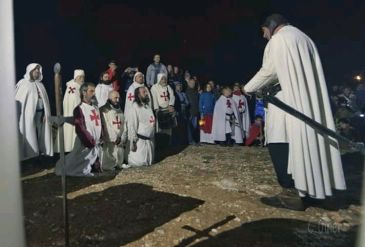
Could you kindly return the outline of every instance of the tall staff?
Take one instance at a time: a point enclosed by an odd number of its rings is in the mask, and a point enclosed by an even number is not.
[[[64,227],[64,232],[65,246],[68,247],[69,245],[69,227],[68,216],[67,193],[67,184],[65,172],[65,162],[64,139],[64,130],[63,125],[65,121],[62,112],[62,83],[61,85],[62,78],[60,73],[61,69],[61,65],[57,62],[54,66],[55,97],[56,103],[56,114],[57,114],[55,123],[57,124],[58,128],[59,141],[60,155],[60,161],[62,165],[62,185],[63,205]]]

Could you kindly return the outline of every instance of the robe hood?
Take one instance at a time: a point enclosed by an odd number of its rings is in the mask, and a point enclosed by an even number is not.
[[[160,73],[158,74],[157,75],[157,82],[161,87],[162,85],[160,83],[161,80],[164,76],[167,80],[167,75],[164,73]],[[167,84],[166,85],[167,87]]]
[[[75,80],[78,76],[85,76],[85,74],[84,70],[80,69],[76,69],[75,71],[74,69],[74,75],[73,79]]]
[[[140,74],[141,75],[144,77],[144,74],[141,72],[136,72],[133,78],[133,82],[136,82],[136,76]]]
[[[30,72],[36,68],[38,65],[40,68],[40,75],[39,79],[35,80],[38,82],[42,81],[43,78],[42,67],[40,64],[36,63],[33,63],[29,64],[26,68],[26,72],[24,76],[24,80],[25,79],[29,81],[31,80],[30,76]]]

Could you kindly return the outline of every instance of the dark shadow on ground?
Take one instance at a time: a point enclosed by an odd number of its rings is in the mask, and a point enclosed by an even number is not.
[[[100,192],[95,192],[77,197],[69,201],[70,223],[70,236],[71,246],[89,247],[107,247],[122,246],[137,240],[147,234],[151,232],[156,228],[170,221],[185,212],[193,209],[204,203],[204,201],[189,197],[184,197],[174,194],[156,191],[150,186],[142,184],[126,184],[112,187]],[[27,240],[28,246],[50,246],[54,243],[62,243],[62,225],[54,226],[54,218],[60,217],[61,211],[56,211],[51,207],[52,211],[48,211],[44,217],[38,218],[38,221],[33,222],[32,227],[27,227]],[[40,229],[49,229],[49,233],[45,232],[42,240],[32,238],[32,232]],[[59,218],[56,223],[63,222]],[[40,236],[38,233],[34,236]],[[48,238],[53,235],[52,239]],[[57,232],[56,237],[54,232]]]
[[[290,219],[264,219],[257,221],[243,224],[239,227],[219,234],[215,236],[204,234],[196,234],[196,237],[190,238],[188,242],[184,240],[177,246],[186,246],[197,239],[201,239],[205,237],[206,238],[193,246],[200,247],[200,246],[239,247],[324,247],[351,247],[355,246],[357,228],[352,228],[347,230],[340,226],[336,225],[325,225],[321,222],[315,223],[310,223],[305,221]]]
[[[51,169],[55,167],[55,165],[59,159],[59,154],[56,154],[52,157],[48,156],[42,156],[23,161],[20,163],[21,175],[22,177],[27,176],[41,172],[47,169]]]
[[[172,156],[182,152],[182,151],[188,147],[188,145],[181,145],[175,146],[169,145],[163,142],[158,142],[156,139],[155,159],[155,163],[160,162],[166,158],[170,156]]]

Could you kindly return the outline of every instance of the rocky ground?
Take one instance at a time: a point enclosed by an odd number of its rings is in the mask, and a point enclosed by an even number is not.
[[[300,212],[271,207],[261,203],[260,198],[280,192],[266,148],[203,146],[190,146],[184,149],[170,151],[167,157],[151,167],[125,170],[117,174],[108,173],[92,178],[68,178],[70,229],[71,246],[91,246],[104,247],[127,246],[243,246],[253,247],[294,246],[355,246],[356,236],[361,214],[360,198],[363,164],[361,156],[357,154],[348,154],[343,157],[346,176],[349,189],[345,192],[337,192],[335,198]],[[27,242],[29,247],[52,246],[63,246],[61,179],[53,174],[54,160],[44,160],[40,163],[32,162],[24,164],[22,174],[24,208]]]

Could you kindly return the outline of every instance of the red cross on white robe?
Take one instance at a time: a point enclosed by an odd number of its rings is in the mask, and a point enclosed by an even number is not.
[[[227,99],[226,106],[227,104],[227,108],[231,108],[231,103],[229,99]]]
[[[120,121],[119,116],[116,116],[116,120],[111,122],[114,124],[112,125],[117,125],[117,128],[120,128],[122,122]]]
[[[164,101],[168,101],[169,96],[165,94],[167,93],[165,91],[162,93],[164,94],[159,96],[162,98],[164,98]]]
[[[70,93],[74,94],[76,89],[75,87],[69,87],[69,89],[68,94],[72,94]]]
[[[155,122],[155,120],[154,116],[150,116],[149,122],[152,124],[156,123]]]
[[[241,99],[240,98],[238,108],[241,109],[243,108],[244,104],[243,100]]]
[[[134,99],[135,96],[131,93],[129,93],[128,96],[129,101],[133,101],[131,100]]]
[[[99,126],[99,122],[100,118],[98,114],[97,114],[95,109],[93,109],[92,111],[91,109],[92,115],[90,115],[90,117],[91,121],[95,121],[95,125],[98,126]]]

